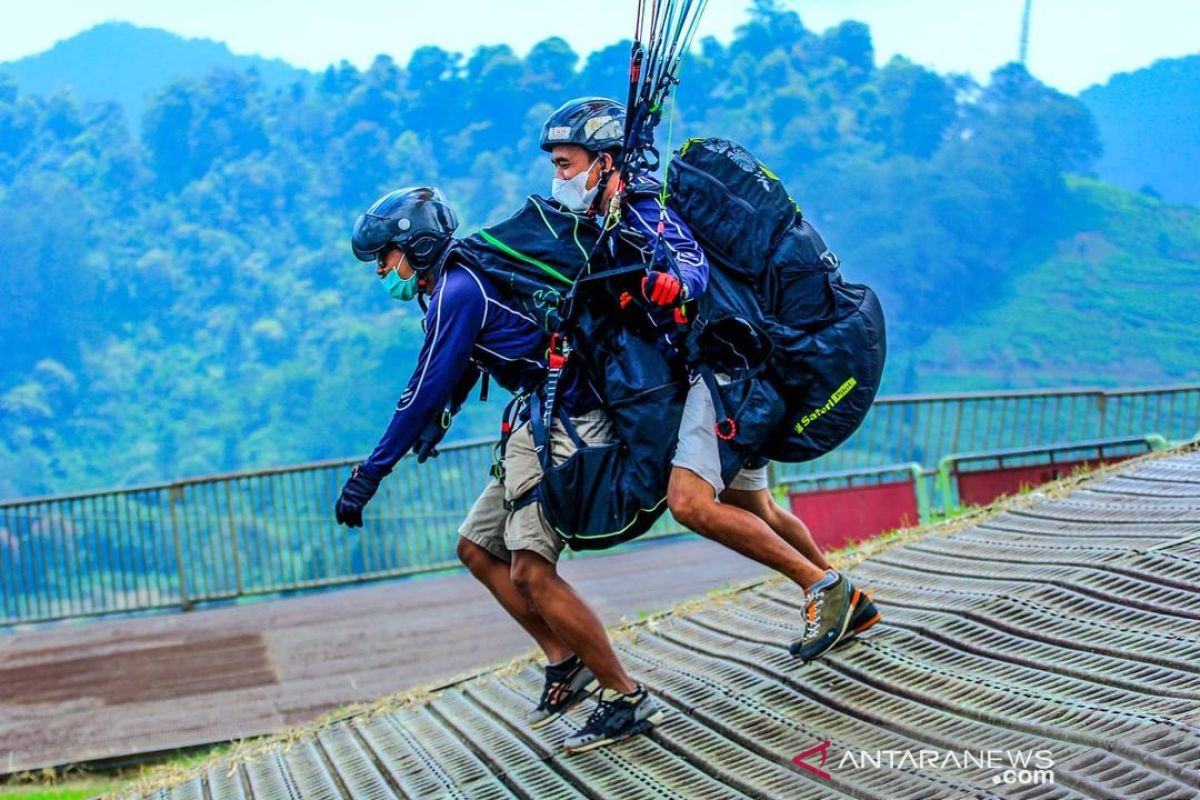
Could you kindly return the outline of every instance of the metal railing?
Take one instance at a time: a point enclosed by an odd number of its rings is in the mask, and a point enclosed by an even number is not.
[[[350,530],[335,525],[331,510],[353,459],[177,481],[161,485],[0,502],[0,625],[171,607],[190,608],[194,603],[298,590],[455,568],[456,529],[486,481],[492,457],[490,440],[445,445],[438,460],[419,466],[411,459],[402,460],[367,510],[365,528]],[[880,398],[860,431],[836,452],[808,464],[786,465],[790,479],[831,471],[912,462],[923,464],[929,472],[945,454],[1151,433],[1174,439],[1192,438],[1200,427],[1200,385],[1139,390],[1077,390]],[[668,517],[650,535],[667,535],[680,530]]]
[[[801,465],[788,465],[788,475],[828,472],[882,464],[916,462],[933,472],[941,458],[951,453],[1017,448],[1062,442],[1102,439],[1156,433],[1171,441],[1188,440],[1200,433],[1200,384],[1140,389],[1081,389],[910,395],[879,398],[859,430],[845,444],[826,456]]]
[[[278,469],[214,476],[139,488],[0,503],[0,620],[2,624],[175,606],[187,609],[198,602],[305,589],[455,567],[456,529],[467,507],[485,484],[491,460],[491,442],[475,441],[445,446],[437,462],[419,469],[412,459],[402,460],[368,508],[364,528],[349,530],[333,523],[332,506],[354,460],[340,460]]]

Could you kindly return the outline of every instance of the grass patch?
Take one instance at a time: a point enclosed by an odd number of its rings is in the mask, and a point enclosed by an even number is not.
[[[118,788],[110,783],[99,783],[86,781],[81,783],[70,782],[55,787],[33,786],[18,787],[12,786],[0,787],[0,800],[87,800],[112,791]]]
[[[57,769],[52,768],[16,773],[0,778],[0,800],[82,800],[101,797],[110,797],[124,793],[137,793],[140,786],[144,785],[148,775],[186,775],[198,767],[227,756],[233,752],[238,743],[219,743],[212,745],[167,752],[134,765],[115,764],[108,768],[71,765]]]

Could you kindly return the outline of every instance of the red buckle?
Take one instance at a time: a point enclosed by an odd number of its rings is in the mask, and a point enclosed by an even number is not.
[[[501,423],[501,433],[506,434],[510,433],[512,429],[512,424],[506,421]]]
[[[689,323],[685,308],[683,306],[675,307],[674,314],[674,319],[677,324],[684,325]]]
[[[560,334],[557,332],[551,334],[549,347],[547,351],[548,363],[550,369],[562,369],[566,360],[566,356],[563,352],[562,346],[560,342]]]
[[[729,441],[736,437],[737,433],[737,424],[732,418],[728,417],[723,420],[716,422],[714,428],[716,436],[723,441]],[[725,426],[724,431],[722,426]]]

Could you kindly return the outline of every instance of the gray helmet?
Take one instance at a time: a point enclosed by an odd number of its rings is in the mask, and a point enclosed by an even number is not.
[[[617,101],[599,97],[587,97],[569,100],[552,113],[544,124],[540,138],[540,145],[543,150],[550,151],[556,146],[567,144],[579,145],[590,151],[598,152],[622,147],[624,138],[625,107]]]
[[[360,261],[371,261],[386,248],[393,246],[400,248],[414,269],[420,271],[434,266],[458,226],[457,216],[447,204],[440,191],[430,187],[416,187],[395,190],[378,199],[355,223],[351,243],[354,254]]]

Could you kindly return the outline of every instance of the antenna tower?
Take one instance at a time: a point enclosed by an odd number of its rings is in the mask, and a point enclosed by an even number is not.
[[[1027,66],[1028,40],[1030,23],[1032,0],[1025,0],[1022,22],[1019,51],[1019,63],[1023,66]]]

